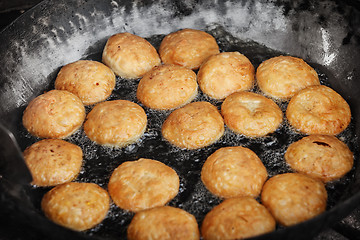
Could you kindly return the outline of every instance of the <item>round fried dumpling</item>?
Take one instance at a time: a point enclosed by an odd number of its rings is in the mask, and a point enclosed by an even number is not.
[[[31,101],[24,111],[22,121],[25,128],[33,135],[40,138],[57,138],[62,139],[71,135],[81,127],[86,115],[84,106],[81,100],[75,95],[67,91],[61,90],[52,90],[37,97]]]
[[[38,186],[53,186],[72,181],[80,172],[83,159],[83,153],[80,147],[74,144],[58,139],[44,139],[37,142],[26,148],[23,154],[25,162],[29,169],[33,178],[32,184]]]
[[[104,48],[102,56],[102,61],[115,72],[115,74],[123,78],[130,79],[136,79],[141,77],[147,72],[151,70],[152,68],[161,64],[160,58],[156,50],[148,41],[141,37],[130,33],[125,32],[123,33],[119,33],[112,36],[108,39]]]
[[[110,178],[108,188],[110,195],[116,205],[123,209],[135,212],[159,206],[163,206],[176,196],[179,190],[179,178],[177,174],[173,169],[158,161],[150,159],[141,158],[136,161],[128,161],[123,163],[115,169]]]
[[[162,134],[164,138],[177,147],[189,149],[196,149],[208,146],[220,139],[224,132],[224,121],[217,108],[208,102],[193,102],[173,111],[164,122],[162,128]]]
[[[87,136],[93,141],[99,144],[112,147],[124,147],[137,141],[144,133],[147,125],[147,117],[145,111],[138,104],[125,100],[114,100],[112,101],[108,101],[97,104],[89,113],[84,124],[84,130]]]
[[[105,65],[99,62],[87,60],[80,60],[75,62],[67,64],[61,68],[59,72],[55,81],[55,89],[61,90],[65,90],[71,92],[77,96],[81,99],[84,105],[89,105],[97,103],[106,100],[111,94],[115,86],[115,75],[111,69]]]
[[[144,75],[144,76],[140,81],[137,90],[137,98],[146,106],[153,109],[163,110],[167,110],[180,107],[192,101],[196,97],[198,85],[197,86],[196,75],[191,69],[176,65],[161,65],[163,66],[156,67]]]
[[[288,100],[295,94],[299,91],[307,87],[315,85],[320,85],[320,83],[317,72],[302,59],[290,56],[278,56],[267,60],[261,63],[257,69],[256,74],[257,83],[262,92],[269,96],[277,99]]]
[[[351,119],[351,113],[350,108],[346,101],[336,92],[332,89],[323,85],[318,86],[312,86],[298,92],[289,102],[286,112],[286,116],[291,126],[303,133],[308,134],[313,134],[336,135],[345,130],[350,123]]]
[[[46,216],[55,223],[67,228],[77,231],[82,231],[90,229],[101,223],[106,216],[110,207],[110,198],[106,190],[105,190],[96,184],[92,183],[85,183],[71,182],[56,186],[44,195],[41,202],[42,209]]]
[[[187,212],[179,208],[168,206],[163,206],[161,207],[157,207],[141,211],[135,214],[127,230],[127,236],[129,240],[148,239],[171,240],[175,239],[180,240],[196,240],[200,239],[200,235],[197,222],[194,216]]]
[[[202,64],[197,75],[200,88],[207,95],[216,99],[223,99],[235,92],[250,90],[253,87],[255,79],[255,71],[253,65],[246,56],[237,52],[223,52],[218,54],[217,54],[210,57]]]
[[[320,214],[325,211],[327,202],[327,192],[324,183],[319,180],[297,173],[286,173],[277,175],[271,178],[264,184],[261,196],[261,203],[266,206],[279,224],[286,226],[290,226],[310,219]]]
[[[171,33],[165,36],[160,45],[159,52],[161,59],[164,64],[173,64],[183,66],[193,70],[197,70],[200,66],[206,59],[212,55],[219,53],[219,47],[214,37],[207,33],[203,31],[192,29],[184,29]]]

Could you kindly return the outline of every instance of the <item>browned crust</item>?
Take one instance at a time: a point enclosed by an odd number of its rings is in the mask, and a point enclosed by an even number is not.
[[[173,169],[158,161],[149,159],[140,158],[138,161],[128,161],[123,163],[115,169],[111,176],[108,186],[108,190],[115,204],[123,209],[135,212],[150,208],[164,205],[177,195],[179,188],[179,178],[177,174]]]
[[[235,92],[250,90],[253,86],[255,79],[255,71],[253,65],[247,57],[237,52],[222,52],[208,58],[201,66],[198,73],[198,79],[199,85],[202,91],[209,96],[216,99],[223,99]]]
[[[345,143],[334,136],[322,135],[311,135],[306,137],[305,137],[298,141],[291,144],[288,148],[285,154],[285,159],[292,169],[299,172],[321,180],[326,182],[338,179],[342,177],[353,168],[353,154]]]
[[[125,100],[115,100],[111,101],[108,101],[97,104],[89,113],[84,124],[84,130],[87,136],[93,141],[102,145],[116,147],[123,147],[136,141],[143,135],[147,125],[147,117],[145,111],[138,104]]]
[[[106,217],[110,204],[110,199],[108,193],[98,185],[91,183],[78,183],[73,182],[60,185],[54,188],[44,195],[41,204],[42,209],[48,218],[57,224],[76,231],[83,231],[94,227],[102,221]]]
[[[261,197],[261,201],[269,210],[280,225],[290,226],[310,219],[325,211],[327,200],[327,192],[324,184],[320,181],[302,174],[296,173],[286,173],[277,175],[269,179],[264,185]]]
[[[197,86],[196,75],[192,70],[176,65],[161,65],[163,66],[156,67],[144,75],[144,76],[140,81],[137,90],[137,98],[146,106],[150,108],[162,110],[167,110],[180,107],[192,101],[196,97],[198,85]]]
[[[275,230],[275,226],[276,224],[274,219],[265,207],[252,198],[248,197],[243,197],[239,198],[232,198],[224,200],[222,203],[216,206],[205,216],[201,228],[201,233],[204,240],[221,239],[240,239],[252,237],[270,232]]]
[[[181,209],[173,207],[167,206],[158,207],[142,211],[136,213],[127,229],[127,236],[129,240],[144,239],[154,239],[171,240],[175,239],[182,240],[198,240],[200,237],[200,235],[197,222],[194,216],[187,212]]]
[[[32,175],[33,179],[32,184],[38,186],[53,186],[71,181],[78,175],[81,169],[83,157],[83,153],[80,147],[71,143],[58,139],[44,139],[26,148],[23,154],[26,163]]]
[[[115,86],[115,75],[112,70],[103,64],[99,62],[87,60],[80,60],[63,66],[59,72],[55,81],[55,89],[61,90],[65,90],[71,92],[77,96],[81,99],[84,105],[89,105],[97,103],[106,100],[111,94]]]
[[[85,118],[85,109],[83,104],[77,96],[67,91],[59,90],[52,90],[37,97],[31,101],[24,111],[22,121],[24,126],[31,134],[40,138],[60,138],[60,139],[68,137],[80,128]]]
[[[298,92],[289,102],[286,112],[286,116],[290,124],[296,129],[305,134],[314,134],[337,135],[347,128],[351,120],[351,113],[350,108],[346,101],[337,93],[332,89],[323,85],[318,86],[312,86]]]
[[[216,107],[207,102],[193,102],[172,112],[164,122],[162,128],[162,136],[171,143],[181,148],[194,149],[202,148],[211,144],[218,140],[224,134],[224,122],[222,117]]]
[[[108,39],[103,51],[102,57],[102,61],[113,70],[115,74],[123,78],[132,79],[140,78],[147,72],[152,69],[152,68],[161,64],[160,58],[156,50],[148,41],[141,37],[130,33],[125,32],[123,33],[119,33],[112,36]]]
[[[186,67],[194,70],[198,69],[205,60],[212,55],[219,53],[219,48],[217,43],[215,39],[209,34],[203,31],[192,29],[184,29],[169,34],[165,36],[160,45],[159,52],[161,59],[164,64],[174,64]]]
[[[289,56],[279,56],[267,60],[260,64],[256,72],[256,77],[259,88],[267,95],[276,98],[285,100],[289,99],[300,90],[310,86],[316,85],[320,85],[320,80],[319,82],[318,76],[315,70],[306,63],[303,59]]]
[[[248,92],[237,92],[239,93],[234,93],[227,97],[223,103],[221,108],[221,112],[224,118],[225,124],[233,131],[239,134],[251,137],[258,137],[265,136],[275,131],[279,127],[283,120],[283,114],[280,108],[274,101],[256,93]]]
[[[219,149],[209,156],[202,167],[201,178],[207,189],[214,194],[220,197],[227,198],[243,196],[257,197],[260,194],[262,187],[268,176],[266,168],[256,154],[248,148],[239,146],[235,147],[224,147]]]

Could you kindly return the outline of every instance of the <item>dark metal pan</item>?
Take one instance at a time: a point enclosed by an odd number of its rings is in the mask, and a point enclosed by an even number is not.
[[[2,140],[2,157],[0,167],[0,234],[9,239],[117,239],[126,237],[126,228],[133,215],[112,206],[108,217],[95,229],[79,233],[58,226],[46,219],[40,208],[41,196],[50,189],[34,188],[29,185],[28,173],[23,164],[4,154],[11,148],[23,150],[37,140],[25,131],[21,123],[22,113],[30,100],[47,90],[53,89],[55,77],[61,66],[80,59],[101,60],[101,52],[108,37],[113,34],[126,31],[146,38],[157,48],[164,35],[182,28],[193,28],[206,31],[214,35],[223,51],[239,51],[247,56],[256,67],[264,60],[276,55],[285,54],[303,58],[318,71],[322,83],[329,85],[348,101],[353,116],[351,125],[341,136],[355,153],[355,167],[345,178],[327,186],[329,193],[329,205],[327,211],[316,218],[288,228],[279,227],[276,231],[255,239],[310,239],[322,230],[347,216],[360,202],[360,168],[358,159],[360,108],[360,14],[358,1],[290,1],[282,0],[216,1],[188,0],[182,1],[160,0],[155,1],[147,0],[129,1],[62,0],[42,2],[24,14],[0,33],[0,114],[1,124],[12,133],[19,147],[12,145],[12,139]],[[159,160],[173,167],[180,175],[181,187],[178,196],[168,204],[183,208],[196,216],[200,225],[204,215],[221,200],[208,193],[199,179],[201,167],[207,156],[220,147],[231,145],[244,145],[255,151],[266,164],[271,176],[288,170],[281,157],[290,142],[300,138],[301,134],[293,133],[285,126],[270,136],[259,141],[237,136],[227,131],[225,136],[220,142],[198,151],[185,151],[174,148],[161,138],[159,129],[168,112],[161,113],[145,108],[150,120],[147,132],[140,142],[119,150],[101,147],[91,143],[81,130],[68,140],[81,146],[85,152],[84,167],[77,181],[95,182],[106,189],[108,179],[113,169],[123,161],[146,157]],[[134,90],[138,82],[117,79],[117,86],[110,99],[126,99],[137,102]],[[196,100],[209,100],[201,93]],[[16,181],[16,176],[23,176],[22,180]],[[219,107],[221,102],[211,101]]]

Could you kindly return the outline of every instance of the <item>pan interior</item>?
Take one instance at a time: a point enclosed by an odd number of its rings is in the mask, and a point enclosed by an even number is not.
[[[96,183],[106,189],[112,171],[119,165],[125,161],[130,161],[142,158],[156,159],[175,169],[180,178],[180,193],[168,204],[183,209],[194,215],[200,225],[206,213],[222,201],[206,190],[200,178],[201,168],[208,156],[221,147],[232,146],[241,146],[249,148],[255,152],[263,162],[267,169],[270,177],[279,174],[292,171],[285,162],[283,157],[288,145],[304,136],[293,130],[285,120],[279,129],[268,136],[259,138],[250,138],[236,134],[226,128],[225,134],[217,143],[199,150],[184,150],[170,145],[161,135],[161,125],[171,111],[158,111],[144,107],[136,98],[136,91],[139,80],[134,81],[125,79],[117,78],[117,83],[114,92],[108,100],[124,99],[138,103],[145,109],[148,117],[148,126],[144,136],[136,143],[121,149],[99,146],[88,139],[82,129],[66,140],[80,146],[84,153],[84,163],[81,173],[75,181]],[[222,27],[218,25],[205,29],[217,39],[222,52],[239,51],[248,57],[256,68],[263,61],[272,57],[287,54],[273,50],[253,41],[244,41],[233,36]],[[120,209],[113,204],[105,221],[95,228],[86,232],[91,236],[118,238],[126,238],[126,228],[134,214]],[[352,180],[354,169],[341,180],[327,184],[327,188],[329,196],[328,209],[330,209],[338,203]],[[348,145],[354,153],[358,152],[356,135],[354,131],[356,125],[353,123],[342,133],[338,137]],[[41,212],[40,202],[43,194],[50,188],[34,188],[29,190],[34,206]],[[22,149],[39,140],[27,133],[19,121],[19,128],[23,130],[19,137]],[[220,108],[222,102],[211,99],[201,92],[194,101],[208,101]],[[322,84],[331,86],[327,76],[317,64],[313,65],[319,75]],[[157,49],[164,35],[155,35],[147,38]],[[84,58],[92,60],[101,61],[101,48],[99,51]],[[285,116],[287,102],[277,101]],[[253,91],[261,94],[256,85]],[[86,111],[89,112],[93,106],[89,106]]]
[[[165,35],[182,28],[193,28],[207,31],[215,37],[222,51],[238,51],[248,57],[255,68],[263,61],[271,57],[283,54],[304,58],[318,73],[322,84],[330,86],[340,93],[350,104],[353,116],[351,126],[338,136],[346,143],[355,154],[355,166],[358,165],[358,135],[360,130],[356,123],[360,113],[359,80],[360,73],[356,57],[360,54],[358,32],[353,26],[357,22],[356,11],[349,7],[332,1],[320,1],[312,4],[299,1],[222,1],[218,3],[207,1],[112,1],[100,3],[94,0],[63,0],[56,3],[43,2],[30,11],[4,31],[0,37],[2,62],[0,66],[0,101],[5,104],[0,105],[1,120],[15,135],[22,150],[39,140],[29,135],[24,129],[21,123],[22,113],[29,101],[38,95],[53,88],[56,75],[62,65],[81,59],[101,60],[101,52],[107,38],[114,33],[127,31],[146,38],[157,48]],[[208,156],[220,147],[240,145],[251,149],[259,156],[267,168],[270,176],[290,171],[284,162],[283,155],[288,145],[303,136],[292,130],[286,122],[274,133],[267,137],[256,139],[252,139],[237,135],[227,129],[223,138],[214,145],[195,151],[182,150],[169,145],[161,136],[161,125],[170,112],[155,111],[145,108],[149,121],[147,131],[139,142],[122,149],[107,148],[91,143],[81,129],[67,140],[80,146],[84,152],[84,166],[76,181],[95,182],[106,189],[110,175],[115,168],[124,161],[135,160],[141,157],[156,159],[175,169],[180,177],[180,193],[168,205],[180,207],[195,215],[200,225],[205,214],[214,206],[222,201],[207,192],[200,179],[200,172],[202,165]],[[126,228],[133,215],[112,205],[108,217],[96,228],[85,233],[86,236],[114,239],[126,237]],[[344,200],[349,198],[359,189],[358,178],[358,168],[355,168],[341,180],[327,185],[329,194],[328,211],[335,209]],[[136,102],[136,88],[139,80],[131,81],[118,78],[116,88],[109,100],[118,99],[125,99]],[[42,195],[50,189],[44,188],[30,188],[26,190],[37,213],[41,215],[40,203]],[[221,102],[212,100],[200,93],[195,101],[209,101],[220,108]],[[284,112],[287,103],[278,102]],[[258,92],[257,87],[253,91]]]

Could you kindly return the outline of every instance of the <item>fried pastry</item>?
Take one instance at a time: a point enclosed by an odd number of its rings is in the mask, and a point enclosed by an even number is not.
[[[162,128],[162,136],[172,144],[181,148],[192,149],[198,149],[209,145],[220,139],[224,132],[224,121],[217,108],[208,102],[193,102],[173,111],[164,122]]]
[[[288,165],[297,172],[302,173],[326,182],[338,179],[342,177],[352,169],[354,160],[353,154],[345,143],[334,136],[324,135],[311,135],[306,137],[305,137],[298,141],[291,144],[288,148],[285,154],[285,159]]]
[[[87,60],[80,60],[75,62],[67,64],[61,68],[59,72],[55,81],[55,89],[61,90],[65,90],[71,92],[77,96],[81,99],[84,105],[90,105],[106,100],[111,94],[115,86],[115,75],[111,69],[105,65],[99,62]]]
[[[255,71],[253,65],[246,56],[238,52],[224,52],[217,54],[210,57],[202,64],[197,75],[199,86],[204,93],[209,96],[216,99],[223,99],[235,92],[250,90],[253,87],[255,78]]]
[[[58,139],[44,139],[33,144],[27,148],[23,153],[24,159],[30,171],[33,178],[32,184],[38,186],[53,186],[72,181],[79,173],[81,169],[83,157],[83,153],[80,147],[74,144]]]
[[[266,206],[279,224],[286,226],[290,226],[310,219],[324,212],[326,208],[327,198],[327,192],[324,184],[320,181],[302,174],[296,173],[286,173],[277,175],[269,179],[264,185],[261,195],[261,203]]]
[[[201,179],[208,190],[219,197],[227,198],[243,196],[256,197],[260,194],[262,187],[268,176],[267,171],[262,162],[254,152],[247,148],[238,146],[236,147],[224,147],[219,149],[209,156],[202,167],[201,175]]]
[[[257,83],[262,92],[271,97],[278,99],[287,100],[291,98],[294,94],[303,89],[310,86],[316,85],[320,85],[320,83],[317,72],[302,59],[290,56],[279,56],[268,59],[260,64],[256,71],[256,75]]]
[[[168,206],[164,206],[145,210],[136,213],[127,229],[127,236],[129,240],[151,239],[168,240],[196,240],[200,239],[200,235],[197,222],[193,215],[179,208],[172,207]]]
[[[276,222],[268,210],[254,199],[249,197],[240,197],[236,198],[225,199],[222,203],[214,207],[204,218],[201,228],[201,234],[204,240],[227,239],[242,239],[256,236],[270,232],[275,230]]]
[[[75,95],[67,91],[61,90],[52,90],[37,97],[31,101],[24,111],[22,121],[25,128],[33,135],[40,138],[57,138],[62,139],[71,135],[81,127],[86,115],[84,106],[81,100]]]
[[[161,59],[164,64],[174,64],[182,66],[189,68],[193,70],[197,70],[200,66],[206,59],[212,55],[219,53],[219,47],[214,37],[207,33],[203,31],[192,29],[184,29],[171,33],[165,36],[161,43],[159,50],[159,54]]]
[[[298,92],[290,101],[287,108],[286,113],[287,121],[297,130],[306,134],[314,134],[337,135],[347,128],[351,120],[351,113],[350,108],[346,101],[336,92],[332,89],[323,85],[318,86],[312,86]]]
[[[120,76],[121,78],[132,79],[136,79],[141,77],[152,68],[161,64],[160,58],[156,50],[148,41],[141,37],[130,33],[125,32],[123,33],[119,33],[112,36],[108,39],[104,48],[102,56],[102,61],[114,71],[116,75]]]
[[[42,209],[47,217],[55,223],[67,228],[77,231],[83,231],[94,227],[103,221],[107,214],[110,206],[110,199],[108,193],[101,187],[93,183],[84,183],[72,182],[59,185],[55,187],[45,194],[41,202]]]
[[[180,107],[192,101],[196,97],[198,85],[197,86],[196,75],[191,69],[176,65],[161,65],[163,66],[156,67],[144,75],[144,76],[140,81],[137,90],[137,98],[146,106],[153,109],[163,110],[167,110]]]
[[[84,130],[87,136],[93,141],[101,145],[116,147],[123,147],[137,141],[144,133],[147,125],[147,117],[145,112],[138,104],[125,100],[115,100],[111,101],[108,101],[97,104],[89,113],[84,124]]]
[[[176,196],[179,190],[179,178],[177,174],[173,169],[162,163],[156,160],[140,158],[138,161],[128,161],[123,163],[115,169],[110,178],[108,188],[110,195],[116,205],[123,209],[135,212],[151,208],[165,205],[167,203]]]
[[[233,131],[239,134],[242,134],[249,137],[261,137],[273,132],[279,127],[283,120],[283,114],[280,108],[274,101],[259,94],[248,92],[238,92],[232,94],[226,98],[221,107],[221,112],[224,118],[225,124]]]

